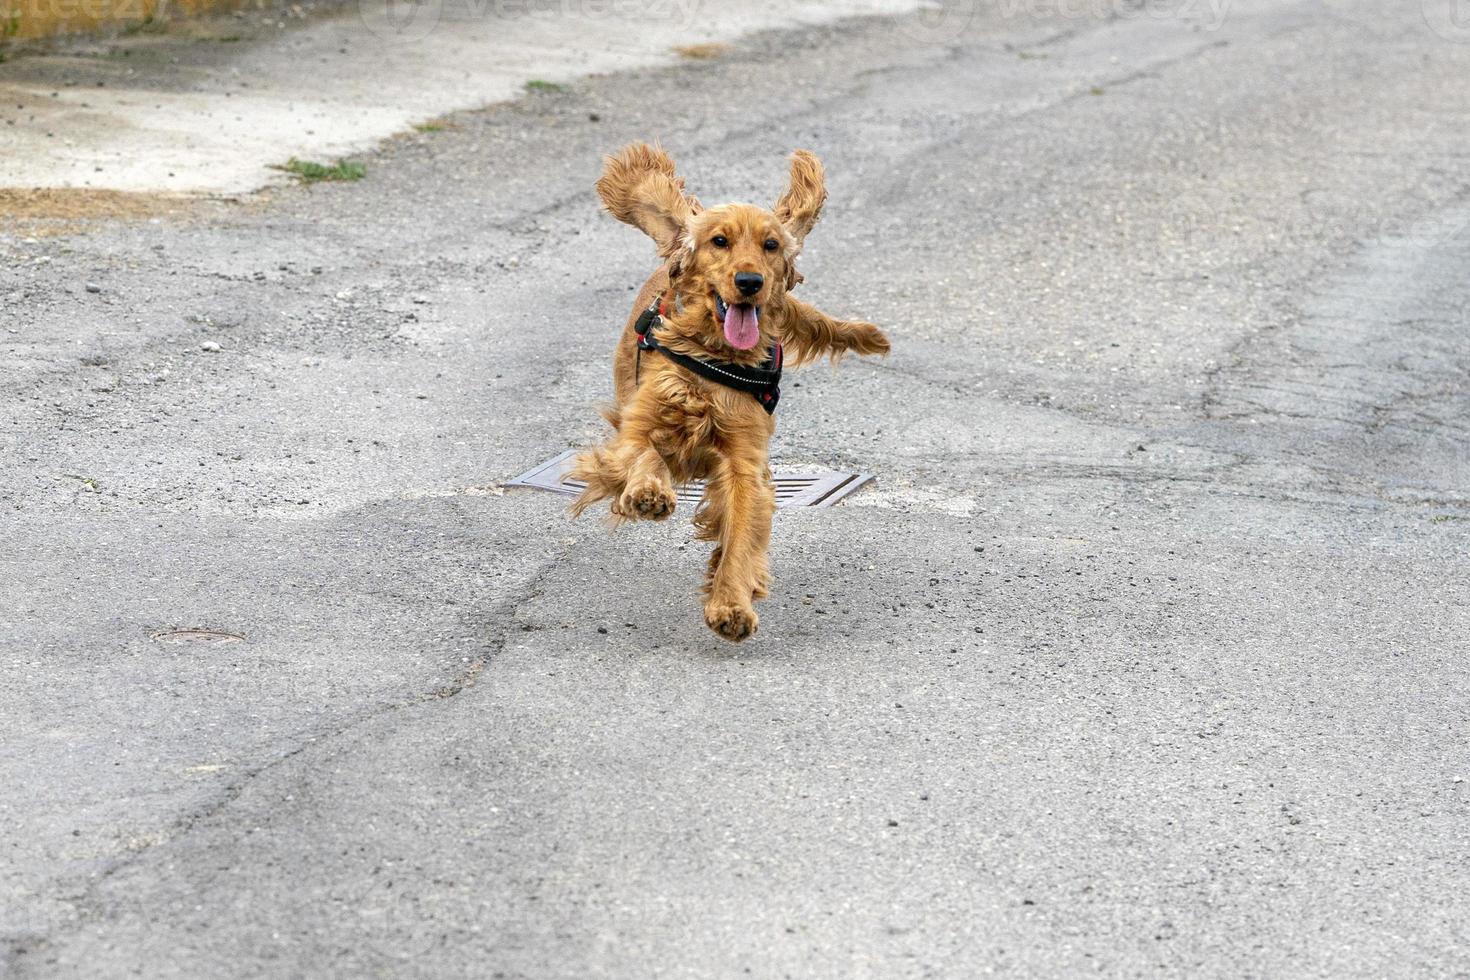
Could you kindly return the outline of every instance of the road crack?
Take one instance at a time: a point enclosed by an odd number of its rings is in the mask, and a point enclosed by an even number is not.
[[[107,883],[122,873],[185,841],[197,828],[228,810],[257,780],[280,769],[311,749],[321,748],[392,714],[458,697],[473,689],[508,642],[523,605],[539,594],[544,579],[563,562],[571,545],[566,545],[547,557],[515,592],[502,598],[475,620],[499,625],[495,634],[487,638],[487,650],[460,669],[444,683],[397,700],[367,708],[342,721],[297,735],[297,744],[248,769],[218,792],[216,798],[184,815],[147,846],[113,860],[86,881],[77,894],[68,899],[77,915],[50,933],[3,937],[4,947],[0,949],[0,977],[13,970],[16,976],[23,976],[26,962],[46,953],[106,914],[98,895]],[[463,523],[468,518],[457,512]]]

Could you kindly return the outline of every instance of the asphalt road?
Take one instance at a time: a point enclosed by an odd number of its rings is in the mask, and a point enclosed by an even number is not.
[[[1023,976],[1416,977],[1470,975],[1470,584],[1470,146],[1470,44],[1427,2],[1235,0],[1216,22],[1207,3],[1170,8],[994,3],[958,20],[867,21],[749,39],[718,60],[587,80],[388,144],[359,184],[321,185],[60,238],[0,241],[0,824],[0,975],[19,977],[918,977]],[[775,453],[782,463],[868,469],[879,482],[833,510],[780,513],[759,636],[737,648],[705,630],[694,593],[704,559],[686,518],[609,533],[597,520],[567,521],[561,497],[496,484],[602,429],[592,407],[609,393],[609,351],[652,256],[646,239],[598,213],[591,187],[603,151],[650,136],[665,142],[704,201],[775,198],[791,147],[812,147],[828,164],[831,204],[808,244],[801,294],[835,313],[874,319],[894,338],[892,358],[805,370],[783,398]],[[171,626],[238,632],[230,646],[155,641]]]

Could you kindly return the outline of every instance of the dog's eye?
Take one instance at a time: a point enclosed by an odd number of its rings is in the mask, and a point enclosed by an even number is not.
[[[711,241],[714,246],[718,248],[724,248],[728,247],[729,243],[728,239],[722,235],[715,235]]]
[[[779,242],[773,238],[767,238],[763,244],[764,249],[767,251],[776,251],[779,247]]]

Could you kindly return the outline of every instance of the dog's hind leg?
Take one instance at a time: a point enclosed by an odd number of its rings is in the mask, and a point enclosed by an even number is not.
[[[584,488],[571,505],[570,509],[573,517],[579,517],[590,505],[621,494],[625,481],[625,475],[610,446],[600,446],[581,453],[575,458],[573,466],[567,474],[568,478],[579,480],[585,484]]]
[[[704,609],[707,626],[727,639],[739,642],[755,632],[759,624],[752,600],[766,596],[769,584],[768,551],[772,519],[775,508],[775,495],[764,460],[733,455],[721,457],[707,486],[705,504],[696,520],[702,537],[717,541],[710,562]]]

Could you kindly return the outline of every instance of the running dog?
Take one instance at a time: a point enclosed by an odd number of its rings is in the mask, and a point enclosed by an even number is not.
[[[615,405],[603,413],[616,431],[607,443],[580,454],[569,475],[587,485],[572,507],[574,516],[608,498],[613,521],[666,519],[676,508],[675,484],[706,479],[706,493],[693,519],[700,539],[714,541],[703,592],[705,621],[718,635],[738,643],[753,634],[759,624],[753,601],[767,596],[770,583],[767,554],[776,497],[767,458],[783,367],[854,351],[864,355],[889,353],[890,342],[873,323],[833,318],[789,294],[802,279],[794,264],[826,198],[823,167],[815,155],[800,149],[791,154],[789,184],[771,211],[748,203],[705,208],[686,191],[670,157],[659,147],[636,143],[607,158],[596,190],[610,214],[651,236],[664,262],[640,290],[614,356]]]

